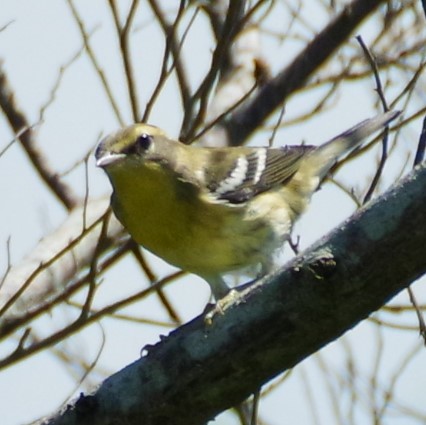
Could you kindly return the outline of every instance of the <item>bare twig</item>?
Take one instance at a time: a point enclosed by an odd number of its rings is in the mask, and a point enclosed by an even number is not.
[[[268,144],[269,147],[273,147],[272,146],[278,130],[280,126],[286,110],[286,104],[284,103],[281,108],[278,117],[277,121],[272,130],[271,136],[269,137]]]
[[[0,280],[0,292],[1,290],[9,271],[11,268],[11,256],[10,247],[11,239],[10,235],[7,239],[6,244],[6,254],[7,262],[6,269],[3,276]]]
[[[32,128],[23,112],[19,108],[15,99],[15,95],[10,85],[4,69],[0,61],[0,107],[3,111],[11,127],[16,134],[20,134],[19,140],[32,164],[42,180],[66,208],[70,209],[77,203],[78,197],[73,193],[72,189],[59,178],[57,172],[50,165],[46,157],[37,145]]]
[[[133,254],[138,263],[150,281],[152,285],[157,279],[150,269],[143,256],[139,247],[136,243],[132,243],[131,248]],[[161,302],[165,308],[171,320],[176,324],[181,324],[182,321],[172,304],[168,299],[164,291],[160,287],[156,291],[159,298]]]
[[[384,168],[388,155],[388,138],[389,132],[386,128],[382,140],[382,152],[378,167],[369,187],[363,200],[363,204],[367,203],[371,198],[378,184],[383,172]],[[357,36],[356,38],[363,50],[372,68],[374,77],[376,82],[376,90],[380,98],[383,108],[386,113],[389,109],[384,94],[383,89],[380,78],[378,68],[376,62],[367,46],[365,44],[361,36]]]
[[[275,109],[281,105],[292,93],[301,88],[306,81],[334,52],[341,44],[345,42],[352,31],[384,1],[382,0],[354,0],[346,6],[336,18],[307,45],[287,68],[282,71],[261,88],[256,95],[251,97],[247,103],[226,122],[229,138],[237,145],[242,144],[254,131],[260,127]]]
[[[202,130],[201,130],[191,139],[191,143],[198,139],[199,139],[215,126],[221,123],[224,118],[234,110],[241,104],[254,92],[257,87],[256,82],[249,91],[240,99],[234,104],[220,114],[212,121],[204,126]]]
[[[154,102],[167,79],[175,69],[179,85],[179,89],[182,100],[183,110],[188,107],[191,97],[191,90],[187,75],[181,55],[181,51],[186,37],[200,9],[197,7],[192,16],[187,27],[184,32],[180,41],[178,40],[177,35],[178,27],[184,15],[185,10],[185,1],[181,0],[179,8],[174,21],[171,25],[168,21],[156,0],[149,0],[149,4],[162,29],[165,36],[165,48],[163,58],[162,68],[156,85],[150,98],[143,116],[142,121],[146,121],[153,106]],[[172,64],[168,66],[168,61],[170,53],[173,58]]]
[[[92,64],[101,82],[105,92],[117,119],[120,125],[123,126],[125,125],[125,121],[123,118],[117,103],[112,92],[109,82],[108,82],[104,72],[101,67],[89,42],[89,33],[87,32],[83,21],[74,5],[73,0],[66,0],[69,6],[73,17],[76,22],[78,27],[86,49],[87,53]]]
[[[221,70],[227,56],[227,52],[231,47],[233,41],[238,32],[241,28],[239,24],[244,8],[245,1],[237,0],[230,2],[226,17],[225,23],[223,27],[223,31],[214,51],[212,57],[210,68],[203,80],[194,94],[188,107],[185,111],[181,129],[181,133],[179,139],[184,142],[192,139],[197,130],[199,125],[204,121],[209,97],[213,89],[217,76]],[[193,112],[196,104],[198,106],[196,114]]]
[[[94,229],[101,223],[106,222],[110,214],[108,210],[105,214],[85,229],[82,232],[77,238],[70,240],[66,246],[61,250],[55,253],[53,256],[42,263],[33,271],[16,291],[4,304],[0,309],[0,317],[2,317],[22,295],[39,275],[41,273],[46,270],[63,256],[69,253],[78,243],[82,241],[89,232]]]
[[[425,156],[426,142],[426,118],[424,118],[423,121],[422,131],[420,136],[418,145],[414,161],[414,166],[418,165],[419,164],[424,161]]]
[[[38,304],[27,310],[22,315],[10,318],[7,318],[6,323],[2,323],[0,329],[0,335],[1,339],[4,339],[17,329],[22,327],[48,311],[55,306],[63,302],[68,302],[69,298],[86,285],[89,277],[89,271],[86,271],[82,276],[77,279],[59,293],[51,296],[43,303]],[[116,247],[116,248],[113,254],[99,262],[98,267],[98,273],[105,271],[107,269],[126,254],[128,253],[128,245],[125,243]],[[69,305],[73,305],[72,301]]]
[[[35,128],[41,124],[41,122],[39,122],[29,127],[25,127],[18,131],[14,138],[3,148],[0,151],[0,157],[6,153],[6,152],[15,142],[19,141],[19,138],[26,132]]]
[[[4,31],[5,30],[16,21],[12,20],[8,22],[0,27],[0,32]]]
[[[424,319],[423,314],[418,304],[415,296],[413,291],[411,287],[408,287],[407,290],[409,294],[410,300],[415,310],[419,324],[419,332],[424,341],[425,346],[426,344],[426,324]]]
[[[45,103],[40,107],[39,116],[39,121],[43,122],[46,111],[53,103],[56,98],[56,94],[60,87],[63,79],[67,70],[71,67],[73,63],[77,61],[84,51],[84,45],[74,54],[72,56],[68,61],[59,68],[58,74],[52,88],[49,93],[49,97]],[[95,31],[94,30],[88,34],[89,39]]]
[[[89,315],[81,315],[73,322],[58,331],[27,347],[23,347],[23,343],[11,354],[0,360],[0,369],[7,367],[57,343],[67,337],[72,335],[93,323],[97,322],[103,316],[108,315],[125,306],[133,303],[145,297],[153,292],[156,288],[161,287],[180,276],[184,273],[182,272],[177,272],[163,279],[153,286],[139,292],[125,299],[110,305]]]
[[[123,27],[120,24],[117,6],[115,0],[109,0],[109,4],[111,9],[116,30],[120,45],[120,52],[125,72],[128,93],[130,100],[133,118],[134,123],[138,121],[140,117],[140,111],[138,99],[138,95],[131,54],[130,49],[130,33],[136,12],[139,4],[139,0],[133,0],[131,4],[130,9]]]

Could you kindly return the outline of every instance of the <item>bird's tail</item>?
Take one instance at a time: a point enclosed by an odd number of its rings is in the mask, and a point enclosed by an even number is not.
[[[363,121],[355,126],[335,137],[312,151],[307,159],[309,163],[309,170],[322,180],[341,156],[357,147],[367,137],[386,126],[393,120],[400,115],[400,111],[391,111],[377,115],[376,117]]]

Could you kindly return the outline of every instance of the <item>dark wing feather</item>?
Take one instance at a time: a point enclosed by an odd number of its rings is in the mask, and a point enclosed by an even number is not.
[[[306,153],[315,148],[312,146],[287,146],[280,149],[267,149],[263,164],[260,177],[256,180],[256,175],[259,170],[259,156],[254,149],[250,154],[246,156],[247,162],[246,178],[227,191],[220,190],[221,186],[221,182],[209,188],[212,194],[218,199],[227,201],[236,204],[245,202],[258,194],[268,190],[275,186],[283,184],[294,175],[299,168],[302,159]]]

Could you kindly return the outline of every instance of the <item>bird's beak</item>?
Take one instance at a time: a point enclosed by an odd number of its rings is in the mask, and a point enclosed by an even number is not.
[[[112,153],[106,152],[101,155],[101,156],[96,158],[96,166],[99,167],[103,168],[120,161],[126,157],[126,155],[124,154],[116,153]]]

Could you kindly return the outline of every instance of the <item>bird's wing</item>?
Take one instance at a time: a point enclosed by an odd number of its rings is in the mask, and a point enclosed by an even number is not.
[[[246,202],[256,195],[270,189],[275,186],[282,185],[296,173],[305,154],[313,150],[313,146],[288,146],[278,149],[270,149],[264,148],[248,149],[247,153],[233,160],[229,167],[222,167],[222,170],[226,169],[227,173],[221,176],[214,176],[208,186],[211,195],[219,201],[225,201],[234,204],[238,204]]]

